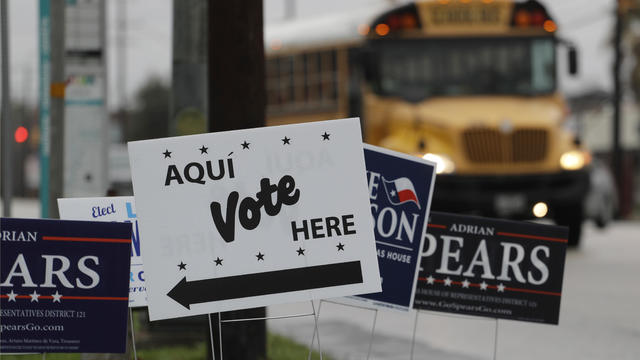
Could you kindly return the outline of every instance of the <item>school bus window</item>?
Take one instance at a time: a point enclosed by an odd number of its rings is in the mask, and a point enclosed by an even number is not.
[[[322,91],[322,100],[323,104],[330,104],[334,103],[336,99],[337,87],[336,55],[335,51],[327,51],[322,54],[322,85],[321,83]]]
[[[269,108],[273,108],[279,105],[278,100],[278,90],[280,87],[278,72],[278,59],[271,59],[266,62],[266,67],[267,79],[266,83],[267,91],[267,104]]]
[[[291,56],[280,59],[279,69],[280,73],[280,94],[279,103],[286,106],[290,103],[293,98],[293,59]]]
[[[318,97],[318,91],[317,87],[318,79],[318,68],[317,53],[313,53],[307,54],[305,56],[307,60],[306,66],[307,84],[307,94],[308,92],[307,100],[309,103],[313,103],[317,101]]]
[[[267,78],[268,114],[278,114],[312,112],[333,109],[338,106],[338,67],[336,50],[321,51],[304,53],[290,56],[269,59],[266,66]]]
[[[451,39],[440,41],[431,39],[429,44],[423,44],[419,41],[398,41],[386,44],[380,44],[380,70],[379,89],[382,94],[418,99],[438,95],[509,94],[531,95],[552,92],[555,88],[553,45],[553,39],[504,39],[493,41],[477,42],[467,39]],[[416,71],[416,64],[420,64],[421,71]]]
[[[293,57],[293,100],[294,108],[304,107],[306,88],[305,84],[304,71],[304,58],[299,55]]]

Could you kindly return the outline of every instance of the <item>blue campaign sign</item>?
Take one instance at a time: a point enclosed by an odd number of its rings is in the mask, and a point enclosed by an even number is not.
[[[435,177],[435,164],[420,158],[365,144],[364,152],[372,215],[374,220],[374,231],[382,284],[382,292],[357,296],[377,306],[408,311],[412,307],[421,251],[427,224]]]
[[[53,352],[77,352],[122,353],[126,351],[127,319],[129,284],[129,265],[131,241],[131,224],[100,222],[1,218],[0,223],[0,353]]]
[[[129,289],[129,307],[147,307],[145,275],[141,253],[141,236],[135,206],[135,202],[133,196],[121,196],[119,197],[66,198],[58,199],[58,207],[61,219],[74,220],[84,220],[108,222],[124,222],[131,223],[132,229],[131,258],[130,284]]]

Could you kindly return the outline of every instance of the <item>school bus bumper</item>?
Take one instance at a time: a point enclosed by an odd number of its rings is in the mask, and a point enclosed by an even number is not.
[[[459,212],[487,216],[493,216],[517,219],[525,219],[534,218],[531,210],[536,203],[544,202],[548,205],[550,217],[561,211],[581,211],[583,202],[589,188],[589,179],[588,168],[576,171],[566,171],[550,174],[520,175],[476,175],[442,174],[437,175],[434,191],[434,197],[431,209],[438,211]]]

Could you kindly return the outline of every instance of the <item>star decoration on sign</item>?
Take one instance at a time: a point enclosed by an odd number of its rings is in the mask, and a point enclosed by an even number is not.
[[[246,140],[241,144],[243,149],[249,149],[250,142],[249,144]]]
[[[395,196],[396,195],[396,191],[395,190],[391,190],[390,193],[391,196]]]
[[[171,158],[171,153],[173,153],[167,150],[169,149],[166,149],[164,153],[163,152],[165,160],[167,158]]]
[[[215,261],[214,259],[216,266],[222,266],[223,259],[222,259],[218,257],[217,257]]]
[[[280,139],[283,141],[283,145],[288,145],[286,144],[290,145],[290,140],[292,139],[285,136],[283,139]]]
[[[338,249],[338,251],[344,251],[344,244],[340,243],[337,245],[336,246]]]
[[[265,254],[263,254],[260,252],[255,256],[257,257],[257,261],[264,261],[264,258]]]
[[[464,279],[463,283],[462,281],[462,288],[469,288],[470,283],[467,279]]]
[[[12,289],[11,292],[7,294],[9,303],[11,301],[16,302],[16,296],[19,294],[14,293]]]
[[[498,285],[497,286],[497,291],[500,292],[504,292],[504,291],[506,287],[501,283]]]
[[[328,134],[325,130],[325,133],[321,135],[323,137],[323,141],[326,140],[330,140],[330,134]]]
[[[483,282],[478,285],[480,285],[480,289],[482,290],[486,290],[488,286],[486,283],[486,282],[483,281]]]
[[[430,285],[433,285],[435,281],[435,279],[430,275],[427,279],[427,283]]]
[[[186,264],[181,261],[181,263],[177,265],[179,268],[179,270],[186,270]]]
[[[301,247],[297,250],[296,250],[298,254],[298,256],[302,255],[304,256],[305,249],[302,249]]]
[[[57,289],[55,294],[52,294],[53,302],[59,302],[60,304],[62,296],[62,295],[58,293]]]
[[[31,294],[28,295],[31,297],[31,302],[38,302],[38,299],[40,295],[39,293],[38,295],[34,289],[34,292]]]
[[[200,148],[199,149],[201,152],[201,154],[206,154],[204,153],[208,154],[208,147],[205,147],[204,145]]]
[[[447,286],[451,286],[452,282],[452,281],[448,276],[445,280],[444,278],[444,285]]]

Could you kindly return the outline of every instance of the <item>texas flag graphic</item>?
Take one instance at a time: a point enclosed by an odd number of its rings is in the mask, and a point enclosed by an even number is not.
[[[415,189],[410,179],[405,177],[403,177],[390,181],[385,180],[384,177],[382,178],[386,193],[389,200],[393,205],[399,205],[403,203],[411,201],[415,203],[419,210],[420,208]]]

